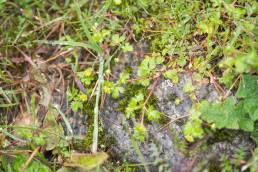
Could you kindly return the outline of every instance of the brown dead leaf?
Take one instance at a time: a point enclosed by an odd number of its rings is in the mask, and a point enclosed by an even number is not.
[[[14,124],[20,126],[28,126],[32,125],[34,121],[33,120],[32,115],[29,115],[29,114],[25,112],[20,114],[16,117]]]
[[[22,57],[15,57],[11,58],[11,61],[16,64],[19,64],[25,62],[25,59]]]

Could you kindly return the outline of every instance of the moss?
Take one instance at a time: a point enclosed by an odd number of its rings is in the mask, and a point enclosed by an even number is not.
[[[171,128],[170,132],[173,137],[173,142],[177,149],[182,153],[186,155],[187,153],[188,155],[187,148],[187,143],[182,139],[180,137],[177,131],[176,131],[172,129]]]
[[[167,99],[172,102],[174,102],[177,98],[177,97],[174,93],[170,93],[167,95]]]
[[[127,107],[128,103],[132,97],[136,95],[137,93],[142,92],[146,95],[145,92],[146,92],[144,87],[140,86],[141,85],[128,84],[125,92],[122,96],[119,101],[119,107],[117,109],[118,111],[123,112],[124,112],[125,108]]]
[[[88,116],[86,123],[86,127],[87,131],[86,135],[84,139],[77,139],[73,140],[73,146],[75,150],[84,151],[90,151],[91,149],[92,140],[93,136],[94,125],[93,119],[94,115],[93,109],[95,108],[89,103],[88,103],[84,105],[84,109],[83,110],[84,114],[87,114],[87,118]],[[100,148],[102,144],[103,146],[105,142],[104,137],[104,131],[101,122],[99,122],[99,138],[98,143]]]
[[[209,144],[213,144],[217,142],[226,141],[230,141],[236,136],[239,131],[230,130],[226,129],[222,129],[220,130],[216,130],[216,131],[211,133],[212,135],[213,136],[209,138],[207,143]]]

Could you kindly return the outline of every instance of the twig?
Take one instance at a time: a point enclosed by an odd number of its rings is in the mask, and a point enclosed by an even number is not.
[[[66,55],[70,53],[75,49],[72,48],[68,49],[69,50],[59,52],[58,54],[52,57],[51,57],[45,61],[41,62],[41,64],[44,64],[54,60],[58,58],[59,57]]]
[[[214,83],[212,84],[216,87],[215,88],[219,93],[224,95],[225,93],[224,89],[216,82],[216,77],[214,77],[214,75],[210,72],[209,71],[209,75],[211,82],[212,83]]]
[[[160,131],[167,127],[174,122],[178,120],[189,116],[190,115],[183,115],[185,116],[181,116],[174,119],[170,119],[172,120],[159,129],[159,131]]]
[[[102,56],[101,54],[100,59],[99,69],[98,78],[98,84],[96,90],[96,100],[94,110],[94,124],[93,137],[92,152],[95,153],[97,152],[98,138],[98,123],[99,107],[99,101],[101,92],[101,88],[103,80],[104,61],[103,57]]]
[[[32,160],[35,155],[36,155],[39,150],[40,147],[37,147],[32,153],[25,163],[22,168],[19,172],[24,172],[29,164]]]
[[[227,92],[223,97],[223,99],[227,98],[229,96],[230,92],[233,88],[239,79],[240,79],[241,75],[240,74],[231,86]]]
[[[23,56],[25,60],[26,61],[31,64],[34,68],[37,68],[37,65],[32,61],[31,57],[30,57],[26,54],[20,49],[17,47],[15,47]]]
[[[144,116],[146,109],[146,105],[148,102],[157,84],[160,78],[160,75],[158,75],[152,86],[151,90],[148,95],[143,105],[143,108],[141,116],[141,124],[143,124],[144,120]]]

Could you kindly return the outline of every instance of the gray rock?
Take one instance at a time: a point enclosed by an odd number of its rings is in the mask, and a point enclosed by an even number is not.
[[[160,166],[164,167],[161,171],[172,169],[177,172],[183,172],[192,171],[198,163],[209,158],[218,158],[221,154],[226,153],[232,155],[237,148],[241,145],[245,146],[246,150],[251,150],[254,145],[249,141],[245,135],[240,134],[231,142],[220,142],[209,146],[206,150],[198,152],[192,157],[188,155],[179,148],[175,140],[179,140],[179,144],[185,143],[182,131],[183,124],[187,118],[188,112],[193,103],[188,94],[184,93],[183,88],[186,82],[192,78],[186,73],[181,73],[179,84],[174,84],[167,80],[161,78],[155,88],[153,94],[156,98],[157,107],[160,112],[168,117],[172,120],[180,119],[181,122],[175,121],[163,128],[163,126],[156,122],[144,123],[148,131],[148,138],[144,143],[136,142],[142,155],[140,156],[132,142],[133,128],[136,121],[126,119],[124,114],[117,110],[119,100],[112,99],[111,96],[107,96],[101,115],[101,119],[103,124],[106,136],[110,140],[112,140],[112,144],[110,144],[110,149],[114,156],[134,163],[152,163],[150,171],[157,171]],[[194,83],[197,88],[194,93],[198,100],[205,99],[209,101],[215,101],[219,96],[214,86],[210,83],[198,84]],[[133,54],[128,54],[122,58],[119,64],[115,65],[112,70],[116,77],[118,77],[120,72],[125,68],[125,65],[130,65],[133,69],[133,75],[136,76],[137,67],[139,63],[139,58],[133,56]],[[179,104],[174,103],[177,97],[181,100]],[[143,156],[145,162],[143,162],[141,156]],[[144,44],[145,50],[147,46]]]

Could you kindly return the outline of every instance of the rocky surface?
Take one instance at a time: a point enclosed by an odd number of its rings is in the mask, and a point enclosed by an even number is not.
[[[183,88],[187,80],[191,80],[191,76],[185,73],[180,75],[180,80],[178,84],[174,84],[164,78],[160,79],[153,93],[156,99],[158,110],[167,116],[172,120],[182,118],[181,120],[173,122],[165,127],[156,122],[144,123],[148,131],[148,138],[144,143],[136,142],[142,155],[137,154],[137,146],[135,147],[132,141],[133,128],[136,121],[126,119],[124,113],[117,110],[119,105],[119,100],[115,100],[108,96],[107,97],[101,114],[101,118],[105,130],[106,138],[113,141],[110,145],[110,152],[117,157],[124,159],[130,162],[139,163],[148,163],[152,162],[153,167],[157,166],[161,167],[162,162],[164,167],[163,171],[170,168],[177,172],[192,171],[194,166],[197,166],[197,163],[209,159],[218,159],[220,155],[224,153],[230,155],[234,153],[236,149],[242,147],[249,151],[254,146],[246,134],[240,134],[230,142],[223,141],[212,144],[204,151],[197,152],[193,157],[189,156],[188,153],[182,152],[178,145],[184,143],[184,138],[182,132],[182,126],[192,105],[192,101],[188,94],[184,93]],[[198,84],[196,91],[194,93],[198,100],[205,99],[211,101],[213,101],[217,99],[219,95],[216,91],[215,87],[211,84],[207,82],[203,84]],[[135,54],[127,54],[122,59],[119,64],[112,68],[114,75],[118,77],[119,73],[124,69],[126,65],[130,65],[134,70],[134,75],[136,74],[139,58],[135,57]],[[178,104],[175,103],[175,98],[178,98],[182,101]],[[151,171],[156,171],[156,168],[151,168]],[[145,48],[148,46],[145,44],[141,44]],[[175,140],[179,139],[179,143]]]

